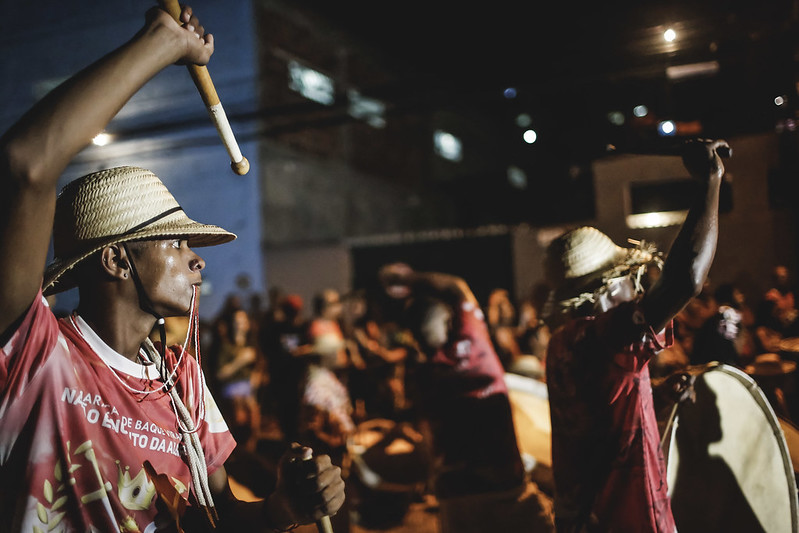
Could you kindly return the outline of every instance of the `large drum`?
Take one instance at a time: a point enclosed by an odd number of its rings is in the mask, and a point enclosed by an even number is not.
[[[683,403],[679,408],[667,439],[667,465],[669,489],[675,521],[680,533],[702,532],[798,532],[799,506],[794,468],[780,421],[755,381],[737,368],[725,365],[709,365],[698,373],[695,384],[696,401]]]

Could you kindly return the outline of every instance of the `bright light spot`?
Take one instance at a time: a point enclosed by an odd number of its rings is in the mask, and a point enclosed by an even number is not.
[[[676,132],[676,127],[673,121],[668,120],[661,122],[658,126],[658,131],[661,136],[673,136]]]
[[[628,227],[636,229],[643,228],[650,228],[665,227],[682,224],[686,217],[688,211],[669,211],[665,212],[652,212],[627,215],[626,220]]]
[[[514,166],[510,166],[507,170],[507,178],[509,183],[514,187],[520,189],[526,189],[528,181],[527,180],[527,175],[524,170],[518,167]]]
[[[113,137],[109,134],[104,132],[101,132],[93,138],[92,143],[97,146],[104,146],[110,143]]]
[[[507,99],[512,99],[516,97],[517,96],[517,92],[515,88],[509,87],[510,88],[506,88],[503,92],[504,97]]]
[[[645,117],[648,113],[649,111],[646,105],[638,105],[633,108],[633,115],[639,118]]]
[[[449,133],[441,130],[436,130],[434,133],[434,149],[438,155],[446,159],[457,162],[462,160],[462,145],[461,140]]]
[[[609,122],[617,126],[620,126],[624,124],[625,120],[624,114],[619,111],[613,111],[608,113],[607,117]]]
[[[676,32],[672,29],[670,28],[665,31],[663,35],[664,39],[668,42],[673,42],[676,38]]]
[[[537,138],[537,134],[534,130],[530,129],[529,129],[524,132],[523,137],[524,141],[529,144],[532,144],[536,142]]]
[[[520,127],[526,128],[532,123],[532,119],[530,115],[526,113],[521,113],[516,118],[516,124]]]
[[[292,60],[288,62],[289,78],[289,88],[301,94],[309,99],[325,105],[332,105],[335,100],[335,91],[333,81],[331,78],[317,71],[300,64],[299,62]]]
[[[785,98],[782,96],[778,96],[774,98],[774,104],[777,106],[781,106],[785,104]]]

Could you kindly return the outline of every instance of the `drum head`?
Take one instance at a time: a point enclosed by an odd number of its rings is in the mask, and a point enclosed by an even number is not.
[[[695,384],[696,402],[681,404],[672,429],[667,462],[669,492],[677,529],[680,533],[725,531],[755,532],[760,531],[799,532],[796,480],[785,437],[777,417],[755,381],[737,368],[719,364],[698,375]]]
[[[533,458],[537,464],[547,467],[551,467],[551,423],[546,385],[542,382],[528,377],[506,372],[505,376],[517,439],[518,446],[521,453]]]

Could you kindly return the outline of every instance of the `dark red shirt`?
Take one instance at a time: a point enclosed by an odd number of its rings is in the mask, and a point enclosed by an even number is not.
[[[547,358],[547,381],[550,403],[556,524],[561,531],[616,531],[673,533],[675,529],[667,489],[665,459],[659,447],[659,436],[647,363],[656,352],[671,343],[671,324],[666,331],[668,340],[657,336],[647,324],[637,302],[628,302],[597,316],[572,320],[556,331],[550,341]]]
[[[418,380],[423,392],[425,413],[431,423],[434,447],[442,462],[435,485],[438,497],[449,497],[503,490],[518,486],[522,482],[524,473],[514,428],[503,367],[491,343],[489,333],[481,309],[472,303],[463,303],[459,309],[451,341],[432,356]]]

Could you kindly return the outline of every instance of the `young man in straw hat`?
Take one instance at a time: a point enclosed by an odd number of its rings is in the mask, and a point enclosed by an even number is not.
[[[122,167],[91,174],[68,184],[56,201],[56,181],[70,160],[154,74],[174,62],[205,64],[213,52],[213,41],[187,6],[182,9],[180,26],[164,10],[150,9],[144,28],[128,42],[80,72],[39,102],[0,139],[0,468],[0,531],[142,531],[191,529],[191,515],[226,530],[281,531],[337,512],[344,499],[340,471],[326,456],[310,458],[311,450],[296,445],[282,457],[276,491],[263,502],[246,504],[233,499],[223,464],[235,445],[206,387],[197,361],[180,347],[153,346],[147,335],[163,317],[189,315],[197,328],[196,299],[204,262],[190,247],[221,244],[236,237],[219,227],[200,224],[188,218],[158,178],[142,168]],[[73,315],[57,321],[42,296],[78,285],[81,305]],[[54,221],[55,260],[42,275]],[[187,498],[193,512],[185,512]]]
[[[595,227],[582,227],[565,233],[549,244],[545,265],[553,290],[551,321],[554,331],[548,347],[546,375],[550,401],[556,526],[562,532],[624,531],[673,533],[675,526],[667,493],[664,458],[659,446],[659,436],[647,363],[656,352],[671,342],[671,320],[703,286],[716,249],[718,196],[724,169],[719,153],[730,151],[725,141],[690,141],[684,147],[683,162],[701,189],[664,263],[655,250],[643,244],[635,248],[620,248]],[[669,382],[677,395],[690,393],[681,374]],[[660,276],[646,275],[651,266]],[[646,280],[657,278],[649,288]]]

